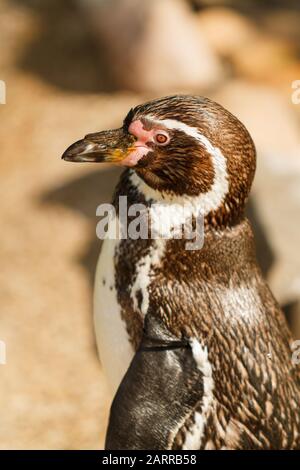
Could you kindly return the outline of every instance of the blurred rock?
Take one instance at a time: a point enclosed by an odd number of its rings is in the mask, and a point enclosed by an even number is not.
[[[236,73],[241,76],[254,80],[268,82],[274,84],[282,83],[282,71],[285,75],[287,69],[294,66],[296,49],[292,45],[265,34],[257,34],[252,40],[244,44],[243,48],[238,49],[233,55],[232,60]]]
[[[199,28],[217,54],[224,58],[229,58],[240,51],[256,37],[257,31],[251,20],[240,13],[229,8],[219,7],[214,7],[199,11],[197,15],[197,22]]]
[[[295,20],[288,23],[292,25],[292,31],[288,36],[288,27],[280,24],[280,17],[284,23],[285,16],[290,20],[292,13],[279,11],[264,13],[263,9],[259,14],[253,10],[253,15],[247,15],[229,8],[221,7],[215,7],[202,10],[197,14],[199,28],[215,52],[231,66],[233,75],[258,82],[268,83],[282,89],[286,93],[290,93],[290,83],[300,75],[300,67],[297,53],[298,49],[298,43],[296,35]],[[295,11],[295,18],[298,19],[299,15]]]
[[[262,24],[263,24],[263,29],[272,33],[279,38],[286,40],[295,41],[299,42],[300,38],[300,17],[299,2],[297,2],[298,10],[294,9],[287,9],[288,5],[284,5],[284,3],[280,9],[269,9],[268,14],[264,16]]]
[[[140,92],[167,92],[204,89],[213,86],[223,78],[222,68],[217,57],[214,53],[203,35],[198,30],[193,13],[182,0],[153,0],[149,2],[142,2],[138,0],[78,0],[82,6],[92,26],[100,48],[102,57],[111,87],[115,89],[128,89]]]

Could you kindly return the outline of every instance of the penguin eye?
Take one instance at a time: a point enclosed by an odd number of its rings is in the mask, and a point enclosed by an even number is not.
[[[158,131],[154,136],[154,141],[159,145],[166,145],[170,140],[170,138],[167,132],[162,131]]]

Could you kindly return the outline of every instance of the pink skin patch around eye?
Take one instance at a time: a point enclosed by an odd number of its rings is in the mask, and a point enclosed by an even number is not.
[[[147,146],[147,142],[153,142],[153,137],[155,130],[153,129],[148,131],[144,129],[142,122],[140,120],[136,120],[131,123],[128,130],[133,135],[137,138],[133,145],[134,150],[131,151],[127,157],[120,162],[121,165],[128,166],[135,166],[139,160],[152,150],[152,149]]]

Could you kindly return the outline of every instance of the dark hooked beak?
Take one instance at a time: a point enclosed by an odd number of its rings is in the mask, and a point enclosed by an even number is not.
[[[126,132],[123,128],[112,130],[104,131],[87,135],[83,139],[76,142],[69,147],[62,155],[62,159],[73,162],[104,162],[121,163],[133,149],[133,143],[135,142],[135,138],[130,134]]]

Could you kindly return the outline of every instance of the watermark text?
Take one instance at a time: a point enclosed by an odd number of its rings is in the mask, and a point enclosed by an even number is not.
[[[0,365],[5,365],[6,363],[6,343],[4,341],[0,340]]]
[[[297,105],[300,104],[300,80],[294,80],[292,83],[292,89],[294,90],[291,97],[292,103]]]
[[[113,204],[102,204],[97,207],[96,213],[101,219],[98,223],[96,229],[96,234],[99,239],[109,238],[110,239],[129,239],[133,240],[144,239],[186,239],[185,250],[198,250],[202,248],[204,243],[204,219],[203,215],[199,213],[195,213],[195,208],[190,204],[179,204],[155,203],[148,205],[140,204],[142,203],[128,205],[127,200],[127,196],[120,196],[118,203],[118,212]]]
[[[4,81],[2,80],[0,80],[0,104],[6,104],[6,85]]]

